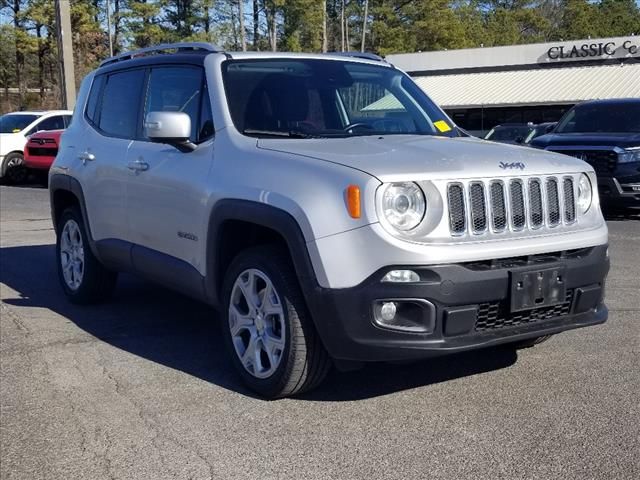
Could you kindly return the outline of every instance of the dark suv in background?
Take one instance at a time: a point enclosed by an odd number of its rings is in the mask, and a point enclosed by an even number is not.
[[[531,142],[531,146],[573,156],[585,161],[593,166],[598,178],[598,187],[603,205],[610,207],[640,207],[640,98],[627,99],[603,100],[586,102],[575,106],[562,118],[552,133],[538,137]]]

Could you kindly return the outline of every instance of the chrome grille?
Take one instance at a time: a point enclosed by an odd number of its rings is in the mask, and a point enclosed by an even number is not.
[[[490,192],[490,200],[492,208],[492,224],[494,231],[499,232],[504,231],[507,225],[507,219],[505,197],[503,184],[499,181],[495,181],[491,183]]]
[[[513,232],[537,230],[542,228],[574,223],[576,219],[576,210],[573,177],[567,176],[559,179],[553,176],[538,178],[513,178],[502,180],[474,180],[467,183],[457,182],[448,184],[447,191],[449,226],[451,234],[458,236],[468,233],[474,235],[483,235],[489,233],[501,233],[508,230]]]
[[[575,204],[573,182],[573,178],[565,178],[563,182],[564,198],[565,199],[564,208],[565,221],[568,223],[571,223],[575,221]]]
[[[514,230],[521,230],[524,228],[526,220],[524,199],[523,184],[520,179],[510,181],[510,187],[511,217],[512,226]]]
[[[451,184],[448,189],[449,219],[450,229],[453,234],[462,234],[466,229],[466,221],[464,199],[464,192],[462,184]]]
[[[471,221],[473,232],[478,233],[483,232],[487,227],[486,209],[483,183],[475,182],[470,185],[469,191],[471,214]]]
[[[542,199],[542,194],[540,180],[536,179],[532,179],[529,183],[529,191],[530,203],[529,214],[530,224],[532,228],[539,228],[542,224],[544,219]]]
[[[557,179],[553,178],[549,178],[546,183],[547,196],[548,212],[548,220],[549,226],[555,226],[559,224],[560,220],[560,209],[558,189],[558,184]]]

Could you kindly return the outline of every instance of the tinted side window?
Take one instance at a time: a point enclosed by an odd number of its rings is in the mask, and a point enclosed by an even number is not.
[[[36,127],[36,131],[43,131],[63,129],[66,128],[64,120],[62,116],[54,116],[46,119],[39,123]]]
[[[89,96],[87,103],[86,110],[86,115],[89,120],[95,124],[97,124],[97,116],[100,97],[106,76],[101,75],[94,78]]]
[[[108,135],[125,138],[137,138],[137,124],[140,100],[145,74],[144,70],[133,70],[131,71],[119,72],[108,76],[104,90],[99,115],[99,128]]]
[[[203,70],[197,67],[181,66],[177,67],[163,67],[153,68],[150,74],[144,116],[148,113],[161,111],[168,112],[182,112],[188,114],[191,120],[191,133],[190,140],[197,143],[199,135],[200,113],[203,82]]]

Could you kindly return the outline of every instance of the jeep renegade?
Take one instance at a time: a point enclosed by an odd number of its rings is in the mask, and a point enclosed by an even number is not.
[[[608,269],[607,228],[600,210],[594,169],[581,160],[557,154],[466,137],[408,76],[376,56],[268,53],[229,53],[207,44],[173,44],[126,53],[107,60],[83,80],[71,125],[62,137],[59,153],[49,175],[52,214],[57,236],[57,262],[62,288],[72,302],[87,303],[106,299],[114,288],[117,272],[132,272],[216,306],[221,313],[224,337],[234,365],[250,388],[269,398],[292,395],[318,386],[332,364],[345,369],[371,361],[404,361],[504,344],[515,347],[530,346],[558,332],[605,322],[604,283]]]

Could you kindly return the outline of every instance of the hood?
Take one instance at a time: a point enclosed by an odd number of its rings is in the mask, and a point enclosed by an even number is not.
[[[29,137],[30,139],[37,138],[52,138],[58,140],[62,134],[66,130],[60,129],[58,130],[54,130],[40,131],[35,133]]]
[[[325,139],[258,139],[258,148],[310,157],[354,168],[370,174],[384,181],[453,179],[526,175],[540,175],[588,171],[593,170],[588,164],[575,158],[525,147],[500,144],[472,138],[452,138],[432,136],[400,135],[384,136],[367,136]]]
[[[538,148],[544,148],[556,146],[615,146],[624,148],[640,146],[640,133],[614,133],[598,134],[576,133],[552,133],[535,138],[530,144]]]

